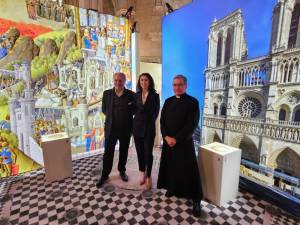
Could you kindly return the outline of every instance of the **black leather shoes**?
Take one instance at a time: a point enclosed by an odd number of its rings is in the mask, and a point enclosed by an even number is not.
[[[120,175],[121,179],[125,182],[128,182],[129,179],[127,175],[125,174],[127,173],[120,173]]]
[[[193,205],[193,216],[199,218],[201,215],[201,206],[200,202],[195,202],[194,200]]]
[[[96,187],[99,188],[101,188],[103,185],[108,179],[108,177],[101,177],[101,179],[96,183]]]
[[[171,191],[167,191],[165,195],[168,199],[169,198],[173,196],[173,193]]]

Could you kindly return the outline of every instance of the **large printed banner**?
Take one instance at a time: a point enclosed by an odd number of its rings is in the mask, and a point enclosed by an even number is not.
[[[104,143],[104,116],[101,112],[101,101],[103,90],[113,87],[113,73],[118,72],[124,72],[127,77],[126,87],[131,89],[131,34],[128,20],[98,13],[92,10],[80,9],[70,5],[63,4],[59,1],[46,0],[42,1],[22,0],[0,0],[0,177],[5,177],[36,169],[41,167],[35,160],[35,153],[41,150],[41,135],[65,132],[71,137],[72,154],[93,151],[102,147]]]
[[[291,194],[300,198],[300,66],[300,0],[279,1],[275,0],[193,0],[191,3],[163,17],[162,26],[162,94],[163,101],[173,95],[172,78],[178,74],[184,74],[188,80],[188,93],[198,99],[200,107],[203,111],[203,117],[201,126],[201,144],[208,144],[214,142],[220,142],[242,149],[242,157],[241,174],[269,188],[274,186],[274,190],[282,195]]]

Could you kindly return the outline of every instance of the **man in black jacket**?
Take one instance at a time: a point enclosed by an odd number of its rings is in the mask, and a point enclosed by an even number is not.
[[[128,153],[129,144],[132,131],[133,113],[133,106],[134,108],[133,99],[134,93],[131,91],[125,88],[126,76],[122,73],[115,73],[114,76],[114,88],[104,91],[103,95],[102,104],[102,112],[106,115],[105,122],[105,150],[103,158],[103,166],[102,175],[100,179],[96,185],[99,189],[106,182],[112,169],[114,156],[115,146],[119,139],[119,158],[118,169],[122,180],[126,182],[128,181],[128,177],[125,172]]]

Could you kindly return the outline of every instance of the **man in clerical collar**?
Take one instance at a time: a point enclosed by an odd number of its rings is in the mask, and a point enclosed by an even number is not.
[[[108,179],[113,166],[113,162],[115,147],[118,140],[119,142],[119,157],[118,168],[121,178],[124,182],[128,182],[128,177],[126,173],[126,165],[131,134],[132,133],[133,113],[134,108],[133,99],[133,92],[125,88],[126,77],[124,73],[115,73],[114,76],[114,88],[104,91],[103,95],[102,104],[102,112],[106,115],[105,122],[105,150],[103,158],[103,166],[102,175],[100,179],[97,183],[97,187],[100,188]]]
[[[163,145],[159,173],[157,187],[167,190],[166,195],[168,197],[174,196],[192,199],[193,203],[193,215],[196,217],[200,217],[201,213],[201,207],[202,193],[200,177],[197,162],[193,139],[193,134],[199,122],[199,105],[197,100],[193,97],[186,94],[187,80],[183,75],[176,75],[173,80],[173,86],[174,96],[166,99],[161,114],[161,131],[164,142]]]

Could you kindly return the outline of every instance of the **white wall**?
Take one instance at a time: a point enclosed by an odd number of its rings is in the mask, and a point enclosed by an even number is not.
[[[162,65],[157,63],[147,63],[141,62],[140,65],[140,74],[143,73],[150,73],[153,78],[155,83],[155,87],[158,93],[161,95],[162,83]]]

